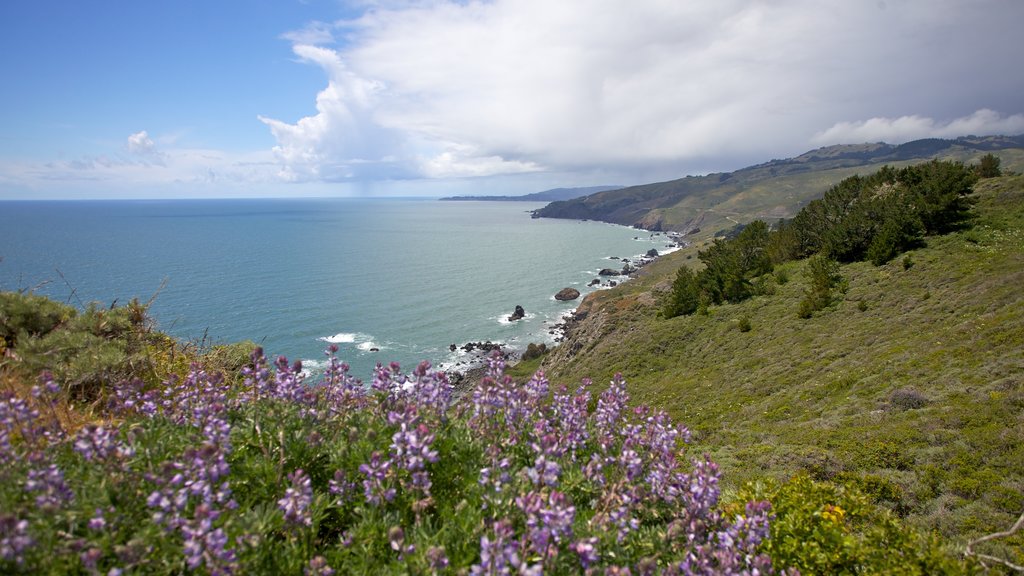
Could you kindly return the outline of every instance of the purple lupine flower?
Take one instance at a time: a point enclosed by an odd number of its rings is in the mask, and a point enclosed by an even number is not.
[[[387,488],[384,483],[392,463],[390,460],[382,460],[380,453],[376,451],[371,454],[371,458],[370,462],[360,465],[358,470],[367,477],[363,482],[364,490],[364,495],[367,502],[376,505],[381,505],[383,501],[390,502],[394,497],[396,492],[394,488]]]
[[[286,522],[290,524],[302,526],[312,526],[312,521],[309,508],[312,501],[312,490],[310,478],[302,469],[298,469],[288,476],[292,486],[288,487],[284,496],[277,503],[279,508],[283,511]]]
[[[514,530],[510,521],[504,519],[496,522],[492,528],[493,539],[485,535],[480,538],[480,562],[471,566],[470,573],[474,576],[484,576],[512,574],[520,568],[522,563],[518,552],[519,542],[513,538]]]
[[[403,529],[398,526],[393,526],[388,533],[388,539],[390,547],[399,554],[399,561],[406,555],[415,552],[415,545],[405,545],[405,534]]]
[[[36,498],[36,505],[44,509],[55,509],[74,499],[74,495],[71,489],[66,484],[63,473],[56,465],[51,464],[41,468],[30,468],[24,487],[26,491],[40,493]]]
[[[527,476],[536,487],[543,485],[551,487],[558,485],[561,468],[558,462],[547,459],[550,458],[542,453],[536,458],[534,466],[525,470]]]
[[[190,570],[195,570],[204,564],[211,575],[222,575],[233,574],[237,568],[236,556],[234,550],[227,548],[228,537],[222,528],[214,528],[213,524],[219,516],[220,513],[203,503],[196,507],[193,520],[182,527],[182,534],[184,538],[183,549],[185,556],[186,564]]]
[[[253,400],[270,396],[272,388],[270,381],[270,371],[267,366],[267,360],[264,354],[262,347],[256,347],[250,355],[251,364],[241,369],[241,374],[245,377],[244,386],[247,391],[246,395],[248,399]]]
[[[572,544],[571,549],[576,553],[580,560],[583,569],[585,570],[597,563],[600,557],[597,550],[598,538],[594,537],[590,537],[582,540],[578,540]]]
[[[79,555],[79,557],[84,567],[91,572],[95,572],[97,564],[102,555],[102,550],[95,547],[93,547],[86,550]]]
[[[565,494],[557,491],[546,494],[535,492],[530,492],[516,499],[516,504],[526,516],[527,535],[532,549],[543,557],[556,553],[557,549],[549,547],[572,538],[572,525],[575,518],[576,509],[571,504]]]
[[[316,556],[310,560],[308,565],[304,570],[304,576],[334,576],[335,572],[333,568],[329,565],[323,556]]]
[[[617,434],[620,420],[628,402],[628,395],[625,389],[625,383],[621,374],[616,374],[611,383],[610,387],[600,395],[594,415],[595,421],[600,437],[600,444],[603,450],[608,450],[610,442]]]
[[[117,440],[118,432],[117,428],[105,427],[100,425],[90,424],[78,432],[73,443],[74,449],[88,461],[107,460],[113,456],[121,458],[130,457],[133,453],[132,449]]]
[[[95,515],[88,521],[87,526],[90,530],[97,531],[103,531],[106,527],[106,521],[102,509],[96,507],[95,511]]]
[[[0,395],[0,464],[16,461],[21,458],[21,454],[16,454],[11,442],[11,437],[21,437],[26,447],[37,448],[39,443],[47,437],[45,428],[39,425],[39,414],[23,399],[16,396],[12,393],[6,392]]]
[[[584,386],[580,386],[574,395],[570,395],[564,387],[553,395],[551,407],[553,412],[553,418],[558,424],[560,435],[559,441],[564,451],[568,453],[574,462],[576,458],[576,452],[584,446],[589,437],[587,430],[587,409],[590,399],[590,393]]]
[[[426,554],[427,563],[431,570],[435,572],[443,570],[449,566],[449,559],[447,558],[445,548],[442,546],[432,546],[427,549]]]
[[[335,504],[340,505],[346,501],[348,496],[355,489],[355,484],[347,480],[347,476],[344,470],[339,469],[334,474],[334,478],[329,481],[329,492],[337,497]]]
[[[29,521],[7,514],[0,514],[0,558],[6,561],[15,563],[20,565],[24,563],[24,553],[34,546],[35,542],[28,533]]]

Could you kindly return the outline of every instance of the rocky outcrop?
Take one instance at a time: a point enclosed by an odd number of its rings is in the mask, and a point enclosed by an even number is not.
[[[513,314],[508,317],[508,321],[512,322],[517,321],[525,317],[525,311],[522,306],[516,304]]]
[[[577,299],[580,295],[580,293],[576,288],[566,287],[561,290],[554,296],[556,300],[563,301],[571,301]]]
[[[608,268],[604,268],[597,273],[601,276],[620,276],[620,271]]]
[[[461,349],[466,352],[472,352],[477,351],[489,353],[495,350],[502,351],[502,343],[493,343],[489,340],[485,342],[469,342],[460,347],[455,347]],[[456,346],[453,343],[452,346]]]

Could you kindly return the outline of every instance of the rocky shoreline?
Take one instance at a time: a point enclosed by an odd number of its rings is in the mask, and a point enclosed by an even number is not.
[[[460,350],[473,355],[469,358],[458,361],[445,370],[455,389],[456,397],[460,397],[485,377],[487,366],[487,359],[493,351],[498,350],[503,354],[508,365],[514,365],[519,362],[523,351],[509,348],[504,343],[487,340],[483,342],[467,342],[461,345],[453,343],[448,346],[451,353]],[[663,255],[653,248],[642,255],[630,258],[622,258],[615,256],[607,256],[608,260],[621,262],[622,267],[618,269],[612,268],[604,268],[586,286],[591,288],[595,287],[599,290],[612,288],[635,277],[642,268]],[[549,326],[548,333],[556,344],[562,343],[573,326],[587,317],[586,305],[588,295],[582,295],[580,306],[567,312],[559,321]],[[671,252],[688,246],[683,234],[675,232],[653,232],[651,239],[664,235],[668,242],[666,248]],[[564,288],[554,296],[556,300],[569,301],[581,297],[580,291],[573,288]],[[521,305],[514,305],[514,311],[507,319],[511,322],[517,321],[525,317],[525,311]]]

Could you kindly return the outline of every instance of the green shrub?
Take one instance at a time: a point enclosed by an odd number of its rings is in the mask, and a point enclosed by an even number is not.
[[[809,282],[797,313],[800,318],[808,318],[816,311],[824,309],[834,301],[833,290],[841,285],[842,278],[839,272],[839,263],[824,255],[819,254],[808,259],[806,272]]]
[[[57,302],[43,296],[28,293],[10,292],[0,292],[0,336],[12,347],[16,345],[19,334],[30,336],[39,336],[47,334],[57,326],[70,320],[76,316],[76,310],[72,307]]]
[[[737,326],[740,332],[750,332],[752,328],[751,323],[750,316],[744,315],[738,319]]]
[[[803,574],[905,574],[912,575],[969,573],[972,567],[959,559],[950,551],[943,549],[935,536],[924,536],[905,525],[888,511],[875,505],[862,490],[860,482],[817,482],[801,474],[782,484],[773,482],[749,484],[738,493],[737,500],[763,498],[771,502],[775,518],[771,526],[771,538],[761,547],[772,557],[775,568],[796,568]]]

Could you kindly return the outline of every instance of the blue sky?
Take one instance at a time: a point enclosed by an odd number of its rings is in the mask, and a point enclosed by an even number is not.
[[[1024,19],[1024,3],[1014,0],[755,1],[637,0],[494,0],[489,2],[276,0],[168,2],[9,0],[0,5],[0,199],[364,195],[515,194],[561,186],[640,183],[739,167],[836,143],[1024,132],[1024,75],[1017,73],[1024,40],[1017,28]]]

